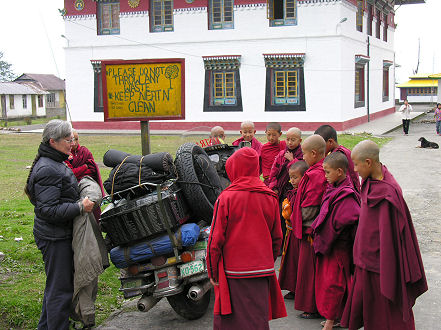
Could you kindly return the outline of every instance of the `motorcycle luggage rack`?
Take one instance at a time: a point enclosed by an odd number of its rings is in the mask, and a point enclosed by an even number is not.
[[[178,181],[175,179],[171,179],[163,183],[157,184],[148,182],[144,182],[130,188],[125,189],[103,197],[103,204],[107,203],[111,203],[118,199],[123,199],[123,196],[127,196],[127,192],[129,192],[136,196],[136,190],[149,188],[152,188],[147,190],[152,192],[156,189],[157,200],[161,214],[159,220],[166,230],[173,247],[173,251],[174,255],[179,262],[180,259],[178,249],[182,249],[182,247],[172,231],[169,223],[164,219],[167,219],[167,211],[166,211],[161,192],[169,189],[169,188]]]

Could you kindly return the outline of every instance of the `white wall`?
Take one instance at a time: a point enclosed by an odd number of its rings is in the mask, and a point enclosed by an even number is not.
[[[66,49],[66,84],[67,98],[73,121],[103,121],[103,113],[93,113],[93,72],[90,59],[185,58],[186,121],[242,121],[248,119],[256,121],[340,122],[365,115],[367,111],[366,107],[354,109],[355,54],[367,54],[366,27],[362,33],[355,30],[355,7],[345,2],[299,3],[298,8],[298,26],[270,27],[266,16],[266,6],[235,7],[234,29],[224,30],[207,30],[207,11],[174,11],[174,32],[152,33],[148,31],[148,14],[120,15],[121,35],[111,36],[96,36],[96,16],[81,18],[66,18],[66,35],[70,44]],[[265,68],[262,53],[305,53],[304,75],[305,85],[306,112],[264,112],[265,100]],[[242,55],[240,71],[242,94],[243,112],[203,112],[204,78],[205,74],[202,57],[212,55]],[[383,60],[393,60],[393,30],[389,29],[387,44],[375,38],[375,21],[373,37],[371,36],[370,113],[393,107],[393,67],[390,71],[390,97],[388,102],[382,102],[382,70]],[[347,21],[339,24],[345,16]]]
[[[32,108],[31,97],[30,95],[26,95],[27,101],[27,107],[25,110],[23,107],[22,95],[6,95],[6,101],[7,117],[10,118],[18,117],[31,116],[32,114]],[[10,109],[10,97],[13,96],[14,98],[14,109]]]

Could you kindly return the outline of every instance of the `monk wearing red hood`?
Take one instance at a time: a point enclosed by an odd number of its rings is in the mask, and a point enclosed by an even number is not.
[[[361,210],[357,232],[355,239],[353,253],[355,268],[354,278],[342,319],[341,324],[352,329],[358,329],[362,327],[367,330],[381,329],[388,330],[396,329],[405,330],[415,329],[414,319],[412,309],[416,298],[428,290],[425,274],[417,240],[411,217],[400,187],[392,175],[385,166],[380,163],[378,145],[371,141],[365,140],[356,145],[352,152],[352,157],[356,170],[363,180],[361,187]]]
[[[339,152],[343,153],[346,157],[348,161],[348,168],[347,175],[350,179],[353,185],[357,192],[360,192],[360,183],[359,176],[354,169],[354,165],[351,156],[351,151],[347,148],[339,144],[337,138],[337,132],[332,126],[328,125],[322,125],[316,130],[314,134],[318,134],[318,135],[322,136],[326,143],[326,156],[331,152]]]
[[[310,166],[301,179],[297,192],[292,211],[291,220],[294,236],[300,241],[299,254],[295,295],[295,309],[305,311],[298,317],[309,319],[318,318],[315,296],[315,267],[316,261],[315,254],[312,244],[312,232],[311,225],[319,213],[322,197],[327,187],[327,183],[323,167],[323,161],[325,157],[325,153],[326,143],[320,135],[312,135],[306,139],[302,144],[303,157],[306,163]]]
[[[234,146],[239,146],[240,142],[246,141],[251,143],[251,148],[255,150],[260,155],[262,147],[262,143],[255,138],[254,136],[256,132],[254,124],[252,121],[245,121],[241,123],[241,127],[240,132],[242,136],[242,137],[236,140],[231,144]]]
[[[286,149],[286,142],[279,140],[282,133],[280,123],[275,122],[268,123],[265,131],[268,142],[262,146],[260,157],[260,163],[261,173],[263,176],[265,185],[269,185],[269,178],[272,166],[277,155],[282,151]]]
[[[347,158],[344,154],[337,152],[328,155],[323,162],[323,168],[329,185],[324,195],[319,215],[311,225],[314,236],[313,246],[316,254],[316,267],[315,290],[317,308],[319,312],[327,320],[322,322],[324,326],[323,330],[330,330],[338,325],[342,315],[351,282],[352,248],[360,212],[360,197],[353,186],[350,180],[346,175],[348,164]]]
[[[226,162],[226,171],[232,183],[221,194],[215,204],[210,236],[208,242],[206,261],[210,280],[214,286],[215,294],[214,319],[214,329],[269,329],[269,320],[286,316],[286,310],[280,288],[277,281],[274,266],[274,262],[280,250],[282,239],[280,224],[278,220],[279,214],[277,197],[275,193],[265,186],[259,178],[259,158],[257,152],[251,148],[245,147],[235,152]]]

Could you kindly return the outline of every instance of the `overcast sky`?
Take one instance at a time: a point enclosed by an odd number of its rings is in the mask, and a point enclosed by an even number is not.
[[[58,10],[64,7],[64,0],[2,0],[0,15],[0,49],[4,54],[4,60],[12,64],[12,68],[15,74],[28,73],[51,73],[65,79],[65,61],[63,47],[67,46],[67,41],[60,36],[64,33],[64,22]],[[420,39],[421,49],[420,63],[418,73],[441,73],[441,45],[440,28],[441,0],[426,0],[426,4],[414,5],[406,5],[396,8],[396,16],[395,21],[398,25],[395,36],[396,63],[402,66],[397,69],[396,78],[397,82],[407,81],[408,76],[412,75],[417,66],[418,52],[418,39]]]

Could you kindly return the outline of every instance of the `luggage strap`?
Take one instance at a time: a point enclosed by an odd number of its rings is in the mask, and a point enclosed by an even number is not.
[[[124,254],[124,258],[126,262],[128,265],[132,265],[134,262],[131,260],[130,255],[130,247],[126,246],[123,250]]]
[[[111,197],[111,198],[113,202],[114,188],[114,183],[116,175],[122,165],[126,160],[129,156],[130,155],[126,156],[123,160],[119,165],[114,174],[112,180]]]
[[[168,235],[173,247],[173,251],[176,258],[178,259],[179,254],[178,253],[177,248],[181,248],[181,245],[172,232],[169,223],[164,219],[167,219],[167,216],[165,208],[162,199],[161,189],[161,185],[157,185],[157,193],[158,201],[160,208],[161,212],[161,216],[160,219],[163,224],[165,227]]]

